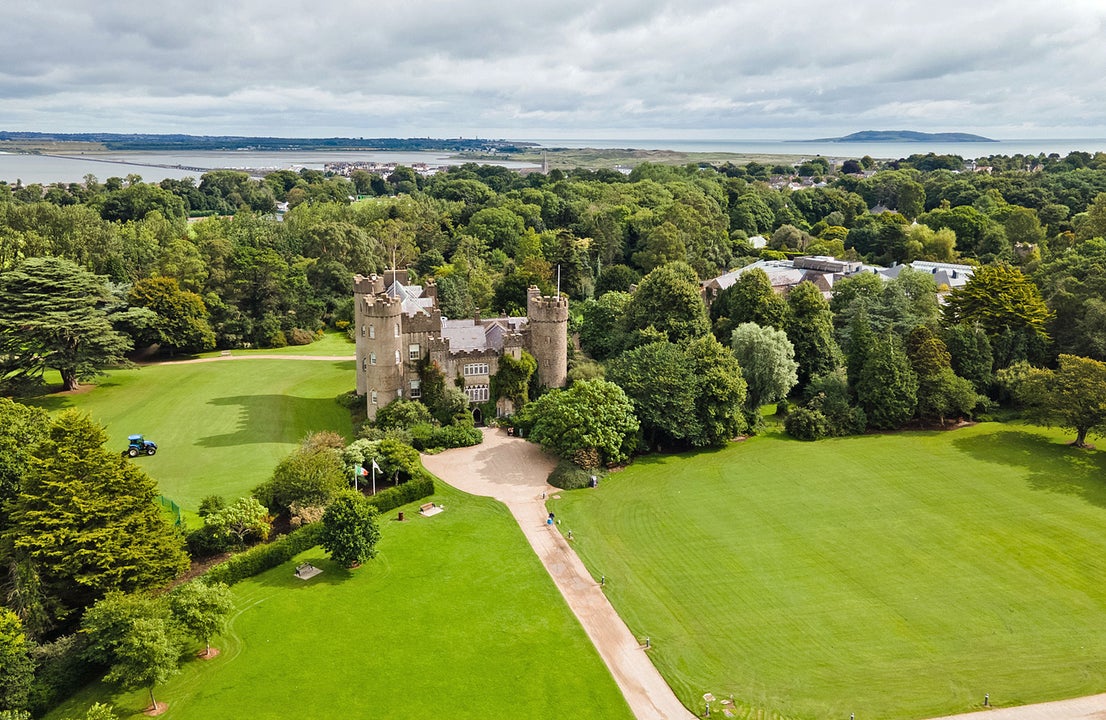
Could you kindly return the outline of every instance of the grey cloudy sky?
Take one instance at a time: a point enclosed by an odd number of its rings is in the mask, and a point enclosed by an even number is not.
[[[0,130],[99,131],[296,136],[469,136],[527,138],[804,138],[869,129],[965,130],[1002,138],[1106,137],[1106,0],[729,0],[471,0],[457,3],[438,0],[192,0],[57,0],[6,3],[0,28]]]

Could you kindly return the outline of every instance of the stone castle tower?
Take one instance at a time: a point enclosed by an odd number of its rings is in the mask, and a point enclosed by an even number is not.
[[[529,352],[536,358],[539,384],[548,388],[562,388],[567,382],[567,349],[568,299],[560,296],[542,296],[536,286],[528,289],[527,308],[529,339]]]

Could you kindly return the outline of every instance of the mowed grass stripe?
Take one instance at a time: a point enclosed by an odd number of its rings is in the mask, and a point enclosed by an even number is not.
[[[367,718],[565,718],[629,720],[632,716],[611,676],[505,507],[495,501],[466,495],[443,485],[432,500],[446,506],[446,512],[429,519],[416,515],[417,505],[406,507],[407,522],[383,521],[379,557],[351,572],[334,566],[319,547],[304,553],[294,561],[234,586],[238,611],[228,635],[214,642],[224,653],[212,661],[188,660],[183,671],[158,690],[158,698],[171,704],[165,720],[210,720],[214,718],[249,718],[253,720]],[[144,691],[120,693],[97,683],[47,717],[53,720],[75,715],[96,700],[114,702],[123,717],[138,720],[147,697]],[[325,571],[306,583],[292,577],[296,562],[310,561]]]
[[[947,433],[912,433],[799,443],[771,433],[717,452],[642,459],[595,490],[568,493],[555,505],[559,518],[574,531],[575,546],[594,573],[606,575],[609,596],[635,633],[651,637],[655,662],[686,704],[696,707],[707,690],[765,712],[797,717],[923,717],[973,708],[987,691],[995,702],[1012,704],[1069,697],[1106,690],[1106,675],[1098,659],[1106,655],[1106,496],[1101,455],[1067,448],[1063,434],[989,424]]]
[[[128,434],[142,433],[159,444],[158,455],[134,460],[157,480],[162,493],[193,512],[205,495],[220,494],[232,499],[242,496],[270,476],[275,465],[310,432],[331,429],[349,438],[352,432],[349,412],[334,401],[337,395],[353,388],[354,365],[353,361],[330,361],[251,359],[205,363],[145,366],[137,369],[113,371],[88,393],[64,396],[53,394],[36,402],[50,411],[72,406],[88,411],[94,419],[107,427],[113,448],[126,449]]]

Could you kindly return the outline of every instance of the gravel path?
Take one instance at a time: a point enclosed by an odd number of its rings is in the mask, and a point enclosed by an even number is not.
[[[559,491],[544,482],[556,462],[536,445],[507,435],[503,430],[485,429],[483,444],[474,447],[453,449],[437,455],[422,456],[424,464],[429,471],[451,485],[471,494],[495,498],[506,505],[605,662],[638,720],[687,720],[694,717],[677,699],[595,581],[558,530],[545,524],[548,513],[543,495]]]
[[[1078,698],[1006,708],[997,708],[933,719],[936,720],[1106,720],[1106,693]]]

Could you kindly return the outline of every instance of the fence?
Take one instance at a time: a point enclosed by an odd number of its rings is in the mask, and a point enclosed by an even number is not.
[[[183,526],[183,519],[181,509],[178,504],[163,495],[159,495],[157,499],[159,503],[163,508],[174,516],[174,525],[179,527]]]

